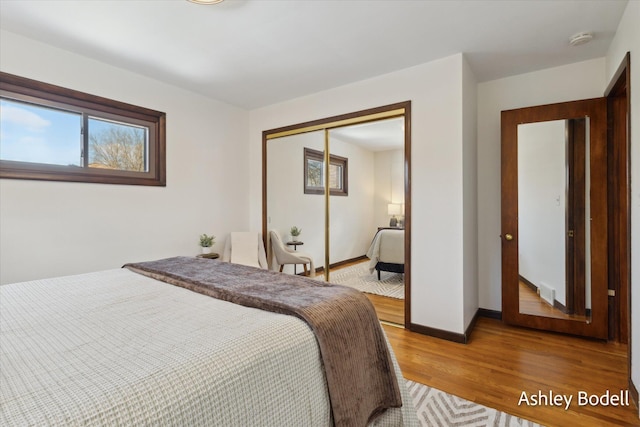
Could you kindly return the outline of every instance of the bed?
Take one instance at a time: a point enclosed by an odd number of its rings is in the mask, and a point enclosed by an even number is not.
[[[400,273],[404,273],[404,264],[405,260],[404,251],[404,229],[380,229],[374,237],[366,255],[370,259],[369,266],[370,273],[377,271],[378,281],[381,277],[380,272],[385,271]]]
[[[0,425],[213,425],[236,426],[332,425],[334,421],[324,366],[316,336],[306,322],[297,317],[244,306],[207,296],[123,268],[98,272],[0,286]],[[371,421],[370,425],[417,425],[416,415],[396,360],[389,348],[402,400],[402,408],[389,408]],[[218,261],[199,259],[212,265]],[[262,274],[278,274],[255,269]]]

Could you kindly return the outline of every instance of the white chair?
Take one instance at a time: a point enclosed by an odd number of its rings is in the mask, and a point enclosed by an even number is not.
[[[231,232],[226,242],[223,254],[222,261],[264,269],[268,269],[267,259],[261,234],[257,232]]]
[[[311,277],[315,277],[315,270],[312,256],[305,253],[295,251],[284,245],[279,235],[276,231],[272,230],[270,233],[270,237],[272,250],[276,263],[280,266],[279,271],[282,272],[285,264],[303,264],[305,275],[310,275]],[[307,269],[307,264],[309,264],[309,269]]]

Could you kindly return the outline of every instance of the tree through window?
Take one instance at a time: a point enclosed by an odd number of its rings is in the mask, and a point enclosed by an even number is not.
[[[304,147],[304,194],[324,194],[325,181],[324,174],[324,152],[315,150]],[[328,171],[329,177],[330,195],[348,196],[348,159],[337,155],[330,155],[330,161]]]
[[[0,139],[0,178],[30,179],[165,186],[165,113],[131,105],[0,72],[0,127],[2,131]]]
[[[107,169],[128,171],[147,172],[147,132],[146,128],[100,120],[91,118],[89,122],[89,167]]]

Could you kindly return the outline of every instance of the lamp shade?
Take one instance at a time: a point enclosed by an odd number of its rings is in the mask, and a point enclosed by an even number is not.
[[[401,213],[401,205],[399,204],[395,204],[392,203],[388,204],[388,215],[400,215]]]

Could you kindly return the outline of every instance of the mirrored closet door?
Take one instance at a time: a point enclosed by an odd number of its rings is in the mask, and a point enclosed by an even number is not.
[[[270,237],[276,234],[289,249],[313,258],[317,279],[352,287],[363,292],[372,300],[381,320],[401,325],[407,322],[406,298],[410,284],[409,260],[410,232],[409,168],[410,138],[409,125],[410,103],[407,102],[263,132],[263,234]],[[269,237],[265,242],[273,270],[281,269],[274,255],[274,244]],[[302,265],[284,264],[282,271],[288,274],[303,274]],[[302,231],[299,236],[291,236],[292,226]]]

